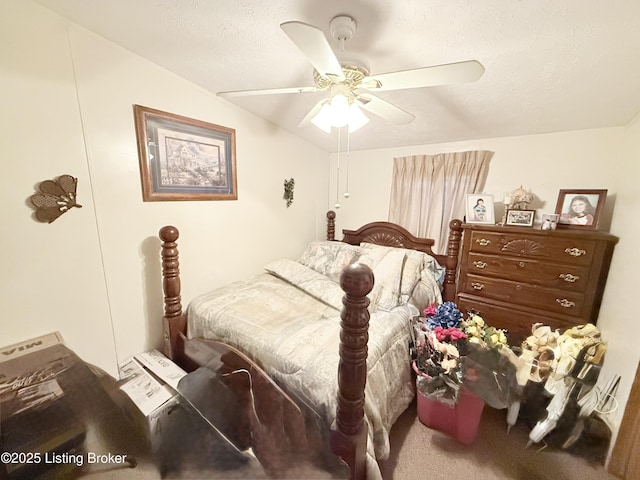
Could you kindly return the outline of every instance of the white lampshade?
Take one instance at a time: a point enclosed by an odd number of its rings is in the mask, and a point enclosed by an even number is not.
[[[331,108],[329,102],[325,102],[318,113],[311,120],[312,123],[319,128],[327,133],[331,133]]]
[[[336,95],[332,98],[330,103],[331,125],[335,127],[344,127],[348,122],[349,106],[349,102],[345,96],[340,94],[341,95]]]
[[[343,94],[337,94],[324,103],[318,114],[313,117],[311,121],[314,125],[326,132],[330,133],[332,127],[340,128],[345,126],[349,126],[349,131],[352,132],[357,130],[366,124],[369,120],[355,102],[348,100]]]
[[[353,132],[359,129],[368,123],[369,119],[362,111],[358,105],[354,102],[350,106],[348,114],[348,122],[349,132]]]

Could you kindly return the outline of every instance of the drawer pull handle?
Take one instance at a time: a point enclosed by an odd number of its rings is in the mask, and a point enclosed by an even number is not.
[[[487,239],[481,238],[482,239],[477,239],[476,242],[477,243],[481,246],[486,246],[490,244],[491,242],[491,241]]]
[[[471,285],[474,290],[481,290],[484,288],[484,284],[476,282],[473,282]]]
[[[567,248],[565,249],[565,253],[567,253],[572,256],[577,257],[579,257],[587,254],[586,250],[573,247],[574,248]]]
[[[480,269],[484,269],[487,265],[487,263],[486,262],[478,261],[474,261],[473,264],[476,268]]]
[[[560,304],[562,307],[567,308],[571,308],[575,306],[575,302],[573,302],[563,298],[564,299],[556,298],[556,302]]]
[[[579,276],[568,273],[564,273],[559,275],[559,278],[563,279],[565,282],[574,283],[580,278]]]

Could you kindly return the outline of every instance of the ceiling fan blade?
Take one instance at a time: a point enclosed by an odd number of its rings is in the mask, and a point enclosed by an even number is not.
[[[311,25],[296,21],[286,22],[281,24],[281,28],[289,37],[306,57],[320,75],[332,75],[341,79],[345,78],[341,66],[338,60],[324,34],[320,29]]]
[[[356,98],[361,108],[378,116],[392,123],[401,125],[411,122],[415,117],[415,116],[396,106],[376,96],[368,94],[359,94]]]
[[[393,72],[367,77],[362,80],[360,87],[376,91],[384,91],[426,87],[459,83],[472,82],[480,78],[484,72],[484,67],[478,61],[473,60],[461,62],[433,66],[403,71]]]
[[[280,94],[297,93],[312,93],[320,91],[317,87],[291,87],[289,88],[261,89],[253,90],[228,91],[222,92],[217,93],[218,96],[229,97],[245,96],[258,95]]]

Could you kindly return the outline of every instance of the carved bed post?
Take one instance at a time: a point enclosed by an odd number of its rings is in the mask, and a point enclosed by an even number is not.
[[[340,357],[338,372],[338,389],[336,421],[331,433],[331,450],[350,466],[352,480],[366,478],[366,460],[367,426],[364,420],[364,405],[367,368],[368,342],[368,330],[370,315],[368,311],[369,300],[366,295],[372,290],[374,282],[373,273],[369,267],[356,263],[346,267],[341,276],[341,286],[345,293],[343,300],[344,307],[341,314]]]
[[[455,302],[456,292],[456,282],[457,268],[462,230],[462,221],[455,219],[450,221],[449,226],[450,232],[448,240],[446,259],[446,270],[444,284],[443,300]]]
[[[179,333],[186,333],[186,319],[182,312],[181,295],[181,285],[179,273],[179,257],[176,240],[179,236],[178,228],[171,226],[165,226],[159,232],[159,236],[162,241],[161,248],[164,301],[163,332],[165,353],[170,359],[180,360],[183,353],[183,345],[179,338]]]
[[[329,210],[326,215],[327,219],[327,240],[331,241],[335,240],[335,221],[336,213],[333,211]]]

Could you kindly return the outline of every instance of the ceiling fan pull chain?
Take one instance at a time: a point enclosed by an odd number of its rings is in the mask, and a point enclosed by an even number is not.
[[[349,178],[350,144],[350,133],[349,125],[347,125],[347,139],[346,162],[346,182],[345,187],[344,198],[348,198],[350,197],[349,188]]]
[[[337,158],[337,165],[336,188],[336,202],[334,206],[335,209],[339,209],[341,205],[340,206],[339,199],[339,189],[340,167],[340,156],[341,140],[340,136],[341,128],[338,128],[338,133],[337,137],[338,141]]]

